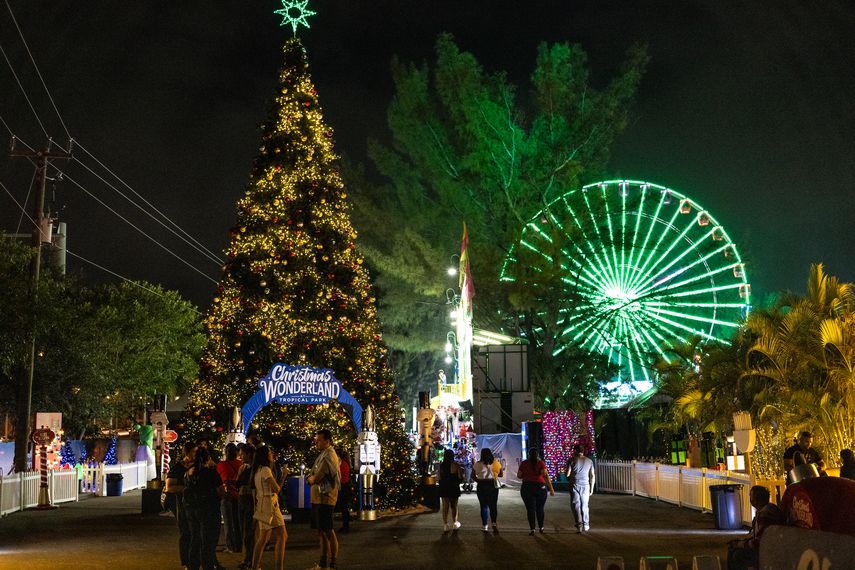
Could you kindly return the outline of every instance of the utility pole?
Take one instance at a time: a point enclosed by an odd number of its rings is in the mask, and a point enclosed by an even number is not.
[[[10,158],[26,158],[35,162],[37,180],[37,192],[32,215],[34,225],[31,244],[34,250],[30,266],[29,294],[30,314],[27,333],[29,337],[29,353],[24,367],[19,367],[19,387],[17,403],[18,418],[16,428],[14,467],[17,473],[27,471],[27,454],[31,430],[31,405],[35,358],[36,308],[41,259],[41,246],[47,236],[45,222],[51,222],[43,215],[48,162],[52,159],[71,159],[71,140],[67,150],[53,148],[53,142],[50,138],[44,150],[18,149],[17,138],[13,136],[10,148]]]

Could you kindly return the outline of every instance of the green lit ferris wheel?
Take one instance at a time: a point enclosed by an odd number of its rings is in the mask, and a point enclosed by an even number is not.
[[[560,336],[555,355],[572,345],[604,354],[619,367],[621,378],[603,382],[607,390],[623,390],[615,398],[622,401],[651,388],[654,377],[652,363],[658,357],[668,360],[666,346],[682,344],[695,335],[707,341],[725,341],[731,337],[750,308],[750,287],[740,255],[724,228],[699,203],[674,190],[651,183],[628,180],[613,180],[591,184],[557,198],[527,223],[518,242],[506,257],[500,277],[503,281],[528,281],[534,295],[563,297],[569,301],[555,310]]]

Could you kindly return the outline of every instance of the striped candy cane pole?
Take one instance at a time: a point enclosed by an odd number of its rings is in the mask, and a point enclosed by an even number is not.
[[[166,479],[166,473],[168,473],[170,462],[169,447],[169,443],[164,441],[162,444],[161,455],[161,473],[164,480]]]
[[[48,484],[47,448],[45,445],[41,445],[39,453],[40,461],[40,485],[38,503],[37,508],[42,509],[51,508]]]

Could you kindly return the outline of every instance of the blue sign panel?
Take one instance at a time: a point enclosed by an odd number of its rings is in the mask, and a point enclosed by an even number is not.
[[[358,432],[361,423],[362,407],[342,386],[340,382],[336,379],[332,370],[327,368],[317,368],[301,365],[290,365],[278,363],[273,365],[268,373],[258,381],[259,391],[246,402],[242,409],[244,433],[248,433],[251,420],[259,410],[270,403],[315,405],[324,404],[330,401],[337,401],[347,408]]]

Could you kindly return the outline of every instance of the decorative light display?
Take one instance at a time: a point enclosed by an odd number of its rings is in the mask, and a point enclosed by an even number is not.
[[[280,26],[291,25],[293,33],[296,37],[297,28],[302,25],[308,28],[310,27],[306,18],[315,15],[316,13],[307,9],[308,0],[282,0],[282,8],[273,12],[282,16],[283,20]]]
[[[117,435],[112,435],[109,446],[104,458],[104,464],[109,465],[116,465],[118,462],[116,453],[117,447]]]
[[[750,307],[750,289],[742,260],[724,228],[700,204],[672,189],[650,183],[626,180],[612,180],[588,185],[559,197],[531,219],[523,229],[521,238],[506,258],[500,275],[503,281],[530,281],[534,290],[539,286],[535,273],[543,267],[560,268],[563,287],[572,303],[560,313],[561,341],[554,354],[572,345],[607,355],[621,369],[620,377],[603,383],[604,393],[599,406],[617,405],[653,387],[652,354],[669,361],[663,346],[684,344],[694,334],[708,341],[728,341]]]
[[[271,117],[262,125],[262,141],[247,190],[237,205],[237,225],[232,229],[223,274],[205,323],[209,339],[201,360],[200,375],[192,390],[185,433],[192,437],[207,434],[216,447],[224,442],[223,427],[233,407],[240,407],[257,389],[257,382],[276,362],[332,369],[342,385],[364,408],[373,405],[382,452],[382,473],[377,486],[377,499],[382,508],[411,505],[415,489],[415,470],[411,460],[412,448],[401,426],[402,413],[387,360],[387,350],[381,338],[374,295],[349,216],[349,208],[333,150],[332,130],[324,123],[302,44],[295,38],[285,43],[283,65]],[[292,465],[308,464],[316,453],[311,442],[317,429],[325,428],[333,431],[335,448],[352,450],[356,435],[346,411],[336,403],[317,405],[282,405],[272,402],[254,416],[251,429],[284,454]]]
[[[596,459],[596,455],[594,431],[594,419],[592,410],[587,410],[582,417],[569,409],[561,411],[551,411],[542,413],[542,424],[544,443],[544,461],[551,477],[557,478],[559,474],[565,473],[566,467],[573,453],[573,447],[578,444],[584,445],[586,456]]]
[[[60,446],[60,467],[64,469],[68,469],[74,467],[77,462],[73,450],[71,446],[71,441],[67,440],[64,445]]]

